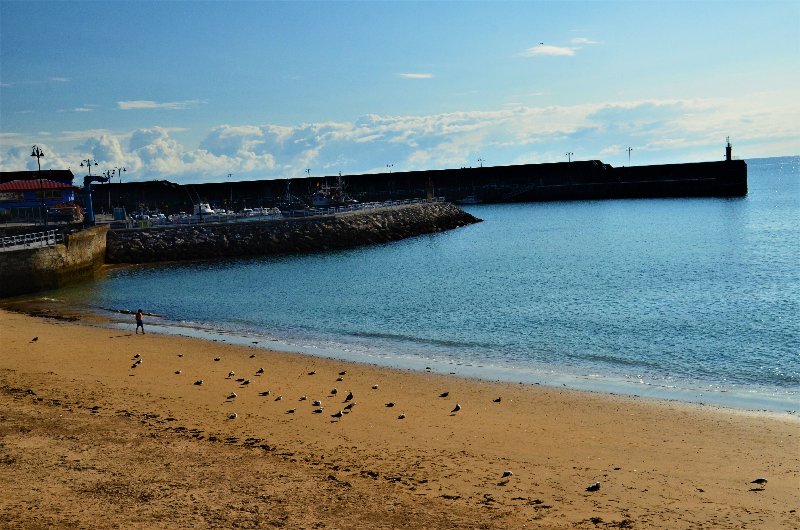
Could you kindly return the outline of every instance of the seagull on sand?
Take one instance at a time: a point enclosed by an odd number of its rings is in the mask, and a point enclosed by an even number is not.
[[[353,398],[354,397],[351,391],[348,391],[348,392],[347,396],[346,396],[344,401],[347,402],[351,401]]]
[[[238,415],[237,413],[233,413],[228,416],[229,421],[230,420],[233,420],[237,419]]]
[[[134,356],[135,359],[137,359],[141,357],[141,354],[140,353],[136,353]]]
[[[227,399],[231,400],[236,398],[237,396],[238,395],[234,392],[229,395],[228,395]]]
[[[495,403],[500,403],[502,399],[502,397],[498,397],[492,401]]]
[[[268,389],[267,391],[259,392],[259,395],[262,396],[268,396],[270,395],[270,391]]]
[[[176,375],[180,375],[182,372],[181,370],[177,370],[174,372]]]
[[[343,377],[339,377],[335,380],[338,382],[342,382],[343,381]]]
[[[303,401],[307,400],[307,396],[306,395],[302,395],[301,397],[300,395],[299,401]]]
[[[252,382],[248,379],[244,381],[240,383],[242,384],[240,385],[248,385]]]
[[[251,358],[255,358],[255,354],[253,354],[249,357]]]
[[[346,411],[350,411],[356,404],[356,402],[352,402],[350,403],[344,407],[345,412]]]
[[[295,408],[291,408],[293,409],[288,409],[286,413],[289,414],[294,414],[296,410]]]
[[[338,418],[344,417],[343,416],[343,411],[341,410],[336,413],[331,415],[331,417]]]
[[[600,482],[596,482],[586,487],[586,491],[590,492],[594,492],[599,491],[600,487]]]
[[[278,401],[282,400],[282,395],[278,395],[275,399],[274,401]]]
[[[309,372],[308,371],[308,375],[315,375],[316,373],[316,371],[314,370]]]
[[[445,391],[438,396],[441,398],[445,398],[449,396],[449,391]]]
[[[338,376],[343,376],[347,374],[347,371],[346,370],[344,371],[339,372]]]
[[[461,406],[459,403],[457,403],[454,408],[451,412],[451,414],[454,414],[460,411],[462,407]]]
[[[399,420],[405,419],[406,417],[407,416],[403,413],[401,413],[398,417]]]
[[[768,480],[767,479],[763,477],[759,477],[750,482],[751,484],[755,484],[763,488],[768,482]]]
[[[258,375],[260,375],[264,373],[264,368],[262,367],[263,368],[259,368],[256,373]]]
[[[509,470],[505,470],[503,473],[501,478],[507,478],[513,476],[513,472]]]
[[[330,394],[332,395],[336,395],[338,392],[339,391],[335,388],[333,388],[332,390],[331,388]]]
[[[220,361],[220,358],[219,357],[215,357],[214,360],[216,362]]]
[[[389,402],[385,404],[385,407],[389,407],[390,408],[395,406],[395,403],[393,402]]]
[[[320,400],[315,400],[312,402],[312,406],[316,406],[317,407],[322,406],[322,404]]]
[[[376,384],[372,386],[373,391],[374,390],[377,390],[378,389],[378,385]]]
[[[38,341],[38,336],[34,336],[31,340],[31,342],[35,342]]]
[[[235,372],[233,371],[229,371],[227,377],[229,377],[229,378],[234,376],[235,374]]]
[[[194,381],[194,385],[203,385],[203,380],[201,379]]]
[[[312,411],[315,414],[321,414],[323,412],[323,408],[319,408]]]

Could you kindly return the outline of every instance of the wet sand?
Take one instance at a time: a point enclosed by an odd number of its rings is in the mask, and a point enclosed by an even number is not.
[[[78,527],[495,528],[800,528],[800,421],[796,416],[749,412],[528,385],[505,384],[375,367],[175,336],[132,333],[90,323],[35,317],[0,310],[0,484],[0,527]],[[749,482],[762,475],[770,481],[762,486]],[[585,489],[599,481],[597,492]]]

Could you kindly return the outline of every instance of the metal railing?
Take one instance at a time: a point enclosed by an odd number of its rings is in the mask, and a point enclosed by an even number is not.
[[[56,230],[48,230],[50,231],[32,233],[14,236],[5,236],[0,239],[0,250],[13,250],[23,248],[34,248],[54,246],[58,243],[63,242],[63,234]]]

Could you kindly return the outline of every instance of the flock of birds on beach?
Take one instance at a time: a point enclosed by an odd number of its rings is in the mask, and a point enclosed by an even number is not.
[[[354,395],[351,390],[347,390],[347,394],[342,402],[344,406],[330,416],[336,420],[351,412],[357,403],[353,401]],[[313,414],[324,414],[324,407],[321,400],[312,400],[312,406],[316,408],[312,409]],[[143,361],[140,353],[136,353],[133,357],[133,363],[130,369],[135,369],[141,365]],[[242,387],[250,385],[252,380],[241,377],[234,380]],[[462,410],[461,403],[456,403],[450,413],[451,417],[457,414]],[[231,402],[239,396],[236,392],[230,392],[225,399]],[[334,397],[338,395],[339,390],[335,387],[329,391],[329,397]],[[235,411],[227,415],[228,420],[234,420],[239,417]],[[265,370],[262,366],[255,372],[255,376],[261,376],[265,374]],[[338,373],[337,382],[342,382],[347,370]],[[193,384],[200,387],[206,382],[202,379],[196,379]],[[271,390],[258,392],[258,396],[271,396]],[[286,409],[286,414],[296,414],[297,407]],[[237,375],[232,369],[227,375],[226,379],[232,379]],[[392,408],[396,406],[396,402],[387,402],[383,405],[387,408]],[[449,398],[449,390],[439,394],[439,398]],[[399,421],[407,418],[406,414],[402,412],[396,417]],[[493,403],[502,403],[502,397],[493,398]],[[274,396],[274,401],[284,400],[282,395]],[[317,374],[315,369],[306,374],[311,377]],[[307,401],[307,395],[299,396],[299,401]],[[177,375],[182,375],[183,371],[179,369],[173,372]],[[378,390],[380,385],[374,384],[371,389]],[[216,363],[222,360],[220,356],[213,359]],[[183,357],[183,354],[178,354],[178,357]],[[249,357],[254,358],[255,354]]]
[[[350,413],[357,404],[354,400],[354,393],[348,389],[340,410],[330,415],[336,422]],[[763,491],[768,481],[765,477],[759,477],[749,482],[754,485],[750,491]],[[324,414],[324,407],[321,399],[311,400],[312,414]],[[500,485],[507,484],[514,473],[508,469],[502,472]],[[130,369],[136,369],[142,364],[143,359],[140,353],[136,353],[133,357],[133,363]],[[600,491],[601,482],[594,482],[584,489],[588,492],[595,492]],[[241,377],[234,380],[243,388],[251,384],[252,380]],[[462,411],[461,403],[456,403],[450,413],[452,417]],[[235,392],[229,392],[226,397],[226,401],[232,402],[240,396]],[[348,371],[344,370],[338,373],[337,382],[342,382]],[[329,392],[329,397],[336,397],[340,391],[334,386]],[[231,421],[238,419],[238,413],[232,412],[227,415],[227,419]],[[258,395],[264,397],[271,396],[271,390],[259,391]],[[255,371],[255,376],[262,376],[266,373],[262,367]],[[383,407],[392,408],[396,407],[396,402],[386,402]],[[193,384],[201,387],[204,383],[204,379],[196,379]],[[285,414],[295,414],[298,409],[294,407],[286,410]],[[227,375],[226,379],[232,379],[237,375],[232,369]],[[439,398],[448,398],[450,394],[448,390],[439,394]],[[402,412],[396,417],[399,421],[407,418],[406,414]],[[306,394],[299,396],[299,401],[309,401]],[[501,403],[503,398],[499,396],[491,401],[495,403]],[[274,401],[283,401],[283,395],[274,396]],[[317,374],[315,369],[306,374],[311,377]],[[378,390],[380,385],[374,384],[371,390]],[[177,369],[174,374],[181,375],[183,370]],[[222,360],[220,356],[213,359],[216,363]],[[34,337],[31,342],[37,341],[39,337]],[[255,359],[255,353],[249,357]],[[183,354],[178,354],[178,357],[183,357]]]

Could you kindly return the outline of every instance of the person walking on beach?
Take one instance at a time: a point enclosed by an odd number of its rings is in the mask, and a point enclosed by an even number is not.
[[[142,331],[142,334],[146,334],[145,333],[143,325],[143,314],[142,309],[138,309],[138,310],[135,317],[136,319],[136,328],[135,333],[138,334],[138,331],[140,327]]]

